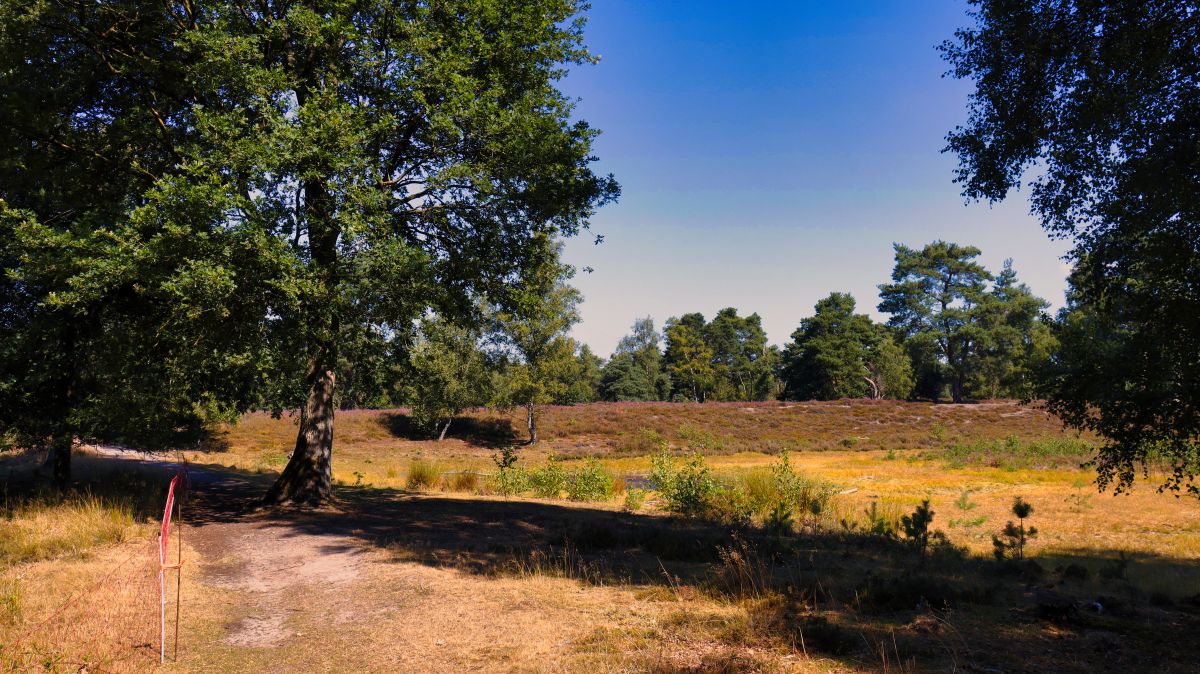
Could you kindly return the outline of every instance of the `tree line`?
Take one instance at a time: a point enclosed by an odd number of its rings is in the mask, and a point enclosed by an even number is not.
[[[850,294],[835,292],[816,303],[813,316],[803,319],[783,349],[769,344],[759,314],[740,315],[736,308],[724,308],[710,319],[697,312],[671,317],[660,332],[650,317],[637,319],[606,361],[567,334],[578,321],[579,293],[568,283],[574,270],[560,262],[542,267],[542,274],[526,279],[527,303],[513,311],[482,306],[480,321],[465,325],[434,314],[419,321],[411,335],[394,335],[394,343],[373,347],[392,357],[345,365],[355,376],[338,397],[340,407],[410,405],[418,425],[443,438],[456,415],[472,407],[525,408],[530,442],[537,442],[537,407],[546,404],[572,404],[599,401],[740,401],[872,398],[951,400],[1035,396],[1058,344],[1047,304],[1020,281],[1009,260],[995,275],[976,262],[978,248],[937,241],[918,249],[897,244],[891,282],[881,285],[879,310],[890,315],[883,324],[857,311]]]

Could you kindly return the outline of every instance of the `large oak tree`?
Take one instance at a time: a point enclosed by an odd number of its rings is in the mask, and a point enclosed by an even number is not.
[[[0,190],[14,235],[38,249],[56,240],[65,263],[41,285],[29,282],[33,263],[6,251],[6,305],[43,312],[43,323],[59,330],[85,317],[93,333],[126,329],[93,309],[124,297],[126,315],[153,322],[129,344],[151,343],[162,334],[188,347],[164,351],[184,369],[200,352],[216,359],[191,388],[221,393],[227,365],[241,364],[252,387],[236,391],[236,408],[256,404],[301,410],[293,456],[267,497],[272,501],[318,502],[330,496],[335,392],[342,343],[357,343],[363,330],[406,330],[431,305],[449,315],[470,315],[480,295],[502,304],[511,285],[544,260],[536,241],[579,232],[595,208],[617,196],[617,184],[591,170],[594,129],[573,118],[571,102],[555,86],[569,66],[593,61],[582,40],[581,4],[575,0],[538,0],[516,3],[493,0],[290,0],[165,2],[53,0],[32,3],[0,0],[0,152]],[[32,324],[16,311],[4,329],[19,334]],[[113,362],[110,372],[131,372],[141,364],[131,357]]]
[[[1061,330],[1062,345],[1048,392],[1051,408],[1073,426],[1094,430],[1109,440],[1096,463],[1102,484],[1130,487],[1138,467],[1161,458],[1173,471],[1164,486],[1197,490],[1193,480],[1200,471],[1200,248],[1200,13],[1194,3],[1175,0],[973,0],[972,24],[942,46],[953,76],[973,82],[966,123],[949,134],[947,150],[959,156],[958,181],[969,199],[1001,200],[1028,178],[1032,208],[1050,234],[1073,239],[1070,305],[1076,315],[1066,317]]]

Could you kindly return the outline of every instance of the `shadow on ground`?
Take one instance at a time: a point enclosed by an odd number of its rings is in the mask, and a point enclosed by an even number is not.
[[[1078,550],[1060,558],[1002,564],[943,545],[924,558],[902,540],[841,530],[773,536],[762,530],[622,512],[559,502],[448,497],[366,487],[339,487],[337,505],[318,509],[260,509],[259,500],[275,476],[206,465],[192,467],[194,490],[187,519],[195,527],[254,521],[304,535],[357,540],[367,547],[386,551],[385,559],[452,569],[485,578],[497,575],[553,574],[591,583],[625,583],[643,587],[655,600],[687,602],[694,599],[744,607],[745,620],[734,627],[689,617],[686,609],[655,638],[709,638],[734,659],[709,662],[699,671],[738,670],[747,664],[736,659],[745,648],[782,648],[832,658],[854,668],[899,668],[946,671],[1196,671],[1200,664],[1200,642],[1184,635],[1200,635],[1200,566],[1196,560],[1142,555],[1121,561],[1117,552]],[[1126,579],[1129,565],[1147,565],[1181,579],[1177,596],[1148,596]],[[88,471],[110,477],[129,468],[129,460],[87,458]],[[144,478],[166,478],[166,466],[138,467]]]
[[[489,448],[496,448],[515,444],[520,441],[509,418],[483,418],[472,416],[461,416],[454,419],[447,434],[448,438],[460,439],[470,445]],[[405,411],[385,412],[381,417],[381,422],[394,437],[407,440],[417,441],[435,438],[437,434],[416,424],[410,415]]]

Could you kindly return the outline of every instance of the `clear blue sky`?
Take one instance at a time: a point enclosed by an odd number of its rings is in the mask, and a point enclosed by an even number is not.
[[[1063,301],[1066,244],[1050,240],[1029,213],[1024,192],[999,205],[966,204],[952,181],[955,157],[940,153],[946,132],[964,121],[969,84],[941,77],[946,68],[934,47],[968,21],[962,0],[731,3],[702,1],[594,0],[586,36],[601,64],[575,70],[562,84],[568,94],[579,97],[578,115],[604,132],[596,146],[601,171],[614,173],[623,186],[623,198],[596,214],[592,229],[606,238],[598,247],[586,236],[568,242],[567,261],[596,269],[575,279],[585,298],[575,336],[606,358],[637,316],[652,316],[659,328],[668,317],[697,310],[710,317],[726,305],[761,315],[771,343],[783,344],[817,300],[834,290],[852,293],[862,311],[879,318],[877,285],[890,279],[894,241],[917,246],[939,238],[982,248],[981,262],[996,271],[1009,256],[1022,279],[1057,308]]]

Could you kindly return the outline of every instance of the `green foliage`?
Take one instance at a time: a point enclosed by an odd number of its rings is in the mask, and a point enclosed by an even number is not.
[[[785,536],[791,534],[794,528],[794,520],[791,510],[782,502],[778,502],[767,515],[764,519],[763,525],[765,530],[770,534],[774,536]]]
[[[955,505],[959,510],[968,511],[976,508],[978,504],[970,500],[971,490],[969,489],[964,489],[956,500]]]
[[[872,500],[869,507],[864,510],[864,515],[866,519],[865,531],[874,535],[889,537],[894,536],[896,532],[897,526],[896,518],[885,513],[880,509],[878,501]]]
[[[715,384],[712,397],[718,400],[756,401],[776,396],[776,385],[774,374],[778,358],[778,353],[767,345],[767,337],[761,325],[761,319],[756,312],[742,318],[735,308],[730,307],[721,310],[703,329],[705,341],[712,353]]]
[[[1005,527],[999,535],[994,535],[992,539],[994,550],[994,554],[997,560],[1003,560],[1007,558],[1023,559],[1025,555],[1025,546],[1028,541],[1037,537],[1038,531],[1036,527],[1025,528],[1025,520],[1033,513],[1033,507],[1021,497],[1017,496],[1010,511],[1018,518],[1019,524],[1014,525],[1013,521],[1008,521]]]
[[[653,457],[649,480],[659,495],[666,503],[666,510],[691,518],[701,518],[709,515],[712,502],[720,487],[700,453],[694,453],[680,464],[667,453],[663,452]]]
[[[543,498],[559,498],[566,487],[568,481],[567,474],[563,469],[559,460],[555,457],[550,457],[546,465],[528,471],[528,483],[535,496]]]
[[[441,319],[433,318],[421,321],[420,339],[410,352],[405,398],[411,405],[414,422],[436,435],[440,431],[443,437],[454,417],[466,409],[487,404],[492,398],[492,378],[476,332],[450,324]]]
[[[579,118],[557,84],[570,67],[594,61],[582,42],[582,6],[573,0],[535,0],[515,11],[494,0],[404,4],[377,1],[300,4],[266,0],[252,12],[239,2],[216,0],[198,10],[162,3],[103,3],[82,13],[72,5],[3,0],[0,9],[0,199],[0,314],[0,425],[39,435],[88,435],[93,428],[174,429],[257,407],[304,409],[295,455],[272,494],[273,500],[318,500],[329,497],[333,411],[341,365],[378,335],[404,343],[415,320],[432,308],[472,323],[479,297],[512,309],[526,303],[525,280],[549,265],[545,241],[577,234],[597,207],[617,197],[617,184],[592,170],[594,130]],[[37,352],[50,359],[37,377],[18,377]],[[40,423],[29,413],[46,400]],[[360,360],[354,373],[372,370]]]
[[[577,501],[596,501],[607,500],[612,497],[614,486],[614,477],[594,458],[587,458],[583,465],[572,470],[566,474],[565,487],[569,499]]]
[[[601,372],[600,394],[602,399],[610,401],[653,401],[666,399],[670,388],[669,377],[662,367],[662,358],[659,348],[659,336],[650,317],[635,320],[630,334],[622,338],[612,356]]]
[[[1200,358],[1200,289],[1195,282],[1200,255],[1199,212],[1194,205],[1200,186],[1194,167],[1200,155],[1194,133],[1200,114],[1194,104],[1195,73],[1200,71],[1200,54],[1194,47],[1197,17],[1190,3],[1097,1],[1087,3],[1032,0],[1015,5],[999,0],[980,0],[971,25],[941,46],[954,76],[974,82],[966,124],[949,133],[947,150],[959,156],[958,180],[967,198],[1000,201],[1019,185],[1029,190],[1032,209],[1049,233],[1074,239],[1068,310],[1060,318],[1057,335],[1062,347],[1052,360],[1044,393],[1052,410],[1072,426],[1094,431],[1107,439],[1095,462],[1101,484],[1129,489],[1151,455],[1169,469],[1163,486],[1196,491],[1195,476],[1200,473]]]
[[[493,488],[499,493],[506,496],[511,496],[519,494],[529,489],[529,476],[522,466],[518,465],[519,458],[514,447],[504,446],[499,454],[492,456],[498,470],[492,477]]]
[[[635,512],[640,510],[644,506],[646,495],[645,489],[632,488],[626,491],[623,503],[623,510],[630,512]]]
[[[510,364],[505,376],[503,398],[507,403],[523,406],[527,411],[527,423],[531,444],[537,442],[538,406],[557,401],[574,402],[575,396],[587,398],[591,392],[578,390],[584,363],[577,355],[578,344],[563,334],[579,321],[578,306],[582,296],[566,282],[575,273],[573,268],[558,261],[561,246],[542,237],[544,264],[535,272],[525,277],[520,301],[513,310],[499,310],[494,313],[494,322],[498,332],[516,356],[516,362]]]
[[[688,314],[679,319],[673,318],[666,323],[665,335],[667,344],[663,359],[672,382],[674,397],[703,403],[711,394],[716,384],[716,371],[713,365],[714,354],[705,340],[703,315],[698,314]]]
[[[879,311],[890,314],[889,325],[901,331],[906,339],[930,345],[947,371],[952,397],[955,402],[961,402],[966,392],[966,384],[977,333],[975,310],[985,295],[986,282],[992,279],[991,274],[974,260],[981,252],[978,248],[938,240],[918,251],[901,244],[895,244],[895,265],[892,275],[892,283],[881,285]]]
[[[825,482],[814,480],[795,472],[790,465],[788,453],[784,451],[779,454],[779,459],[772,467],[772,477],[779,501],[794,513],[809,515],[815,518],[827,511],[834,492],[833,485]]]
[[[929,529],[935,514],[930,507],[930,502],[927,498],[916,508],[912,514],[902,516],[900,522],[906,538],[923,558],[928,550],[931,533]]]
[[[782,354],[783,398],[795,400],[859,397],[906,397],[911,389],[911,369],[907,355],[898,347],[887,329],[874,323],[868,316],[854,313],[855,303],[852,296],[842,293],[833,293],[816,303],[814,316],[803,320]]]

